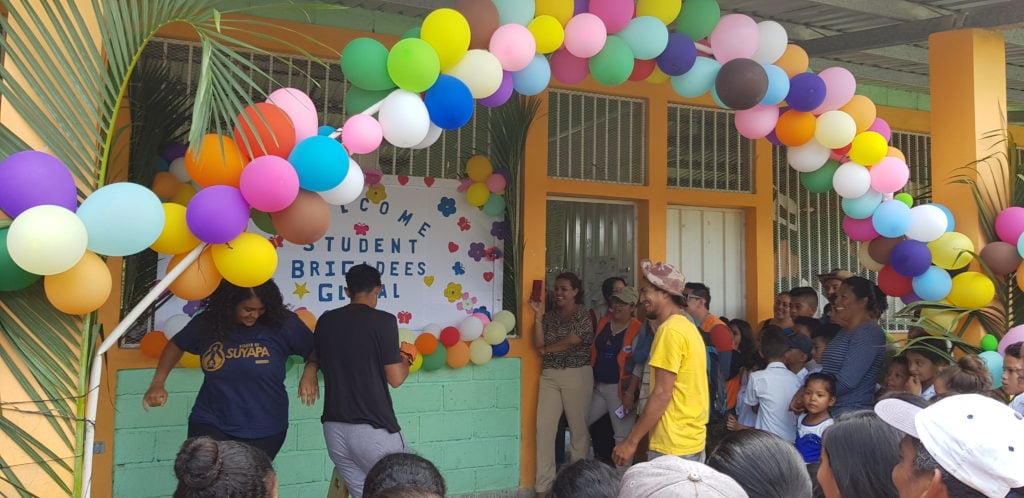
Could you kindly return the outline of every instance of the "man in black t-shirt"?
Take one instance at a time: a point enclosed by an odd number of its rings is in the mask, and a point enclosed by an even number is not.
[[[315,346],[314,356],[307,365],[300,382],[299,394],[305,404],[310,405],[320,396],[316,372],[318,368],[324,375],[324,409],[322,418],[325,441],[331,458],[353,498],[361,498],[365,477],[374,464],[388,454],[408,451],[396,418],[388,386],[396,388],[408,377],[412,356],[400,349],[396,316],[376,308],[382,284],[379,271],[365,263],[353,267],[347,272],[345,293],[351,300],[350,304],[324,313],[318,320],[314,334]]]

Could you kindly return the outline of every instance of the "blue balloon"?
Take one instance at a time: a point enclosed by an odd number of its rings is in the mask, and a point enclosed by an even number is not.
[[[88,249],[98,254],[109,256],[125,256],[137,253],[152,245],[161,234],[165,221],[165,215],[160,199],[150,190],[138,184],[127,182],[120,182],[107,185],[97,190],[87,197],[76,212],[88,231]]]
[[[895,246],[890,254],[889,265],[898,273],[906,277],[916,277],[925,273],[931,265],[932,255],[926,243],[914,240],[904,240]]]
[[[474,100],[468,86],[459,79],[449,75],[442,74],[426,92],[424,98],[424,103],[432,122],[442,129],[447,130],[453,130],[459,128],[469,122],[472,117],[474,109]]]
[[[525,96],[537,95],[546,89],[551,79],[551,70],[547,58],[537,53],[529,64],[522,70],[512,73],[513,88],[519,93]]]
[[[1003,369],[1003,358],[997,351],[985,351],[979,354],[979,356],[985,363],[993,380],[992,388],[998,388],[1002,386],[1002,381],[1001,377]]]
[[[872,189],[869,189],[868,193],[856,198],[843,198],[841,202],[843,212],[848,216],[855,219],[865,219],[871,217],[874,212],[881,203],[885,195]]]
[[[948,272],[941,268],[934,266],[930,266],[925,272],[913,278],[912,285],[915,293],[922,299],[930,301],[938,301],[943,299],[950,293],[952,286],[952,280]]]
[[[317,134],[320,136],[328,136],[335,132],[336,128],[332,126],[327,125],[323,125],[318,128]]]
[[[160,172],[164,172],[169,171],[169,162],[161,157],[157,156],[154,160],[155,165],[154,166],[154,171]]]
[[[785,71],[779,67],[774,65],[763,65],[768,79],[768,88],[764,97],[760,103],[766,105],[776,105],[780,103],[785,99],[789,92],[790,86],[790,81]]]
[[[697,60],[702,58],[698,57],[693,39],[686,35],[681,33],[670,33],[668,41],[664,50],[656,59],[657,66],[667,75],[672,76],[679,76],[691,71]]]
[[[872,216],[872,224],[876,231],[882,236],[889,238],[896,238],[905,235],[911,224],[910,207],[898,200],[894,199],[881,203]]]
[[[492,345],[492,355],[495,357],[503,357],[508,354],[510,349],[510,345],[508,339],[505,339],[504,341],[496,345]]]
[[[706,57],[698,57],[689,71],[681,75],[671,77],[671,84],[676,93],[687,98],[696,98],[711,90],[714,86],[721,64],[713,59]]]
[[[947,226],[946,231],[951,232],[955,230],[955,219],[953,214],[946,206],[936,203],[930,203],[934,206],[937,207],[943,211],[946,215],[947,219]]]
[[[349,166],[349,158],[347,152],[339,141],[323,136],[313,136],[302,140],[295,146],[289,155],[288,160],[295,169],[298,175],[301,189],[319,192],[329,190],[339,185],[344,179],[348,172]]]
[[[669,35],[666,25],[658,18],[651,16],[640,16],[631,20],[626,27],[616,34],[628,44],[636,59],[643,60],[654,59],[664,51],[668,43]]]
[[[809,112],[816,108],[823,103],[826,95],[826,87],[824,82],[821,77],[812,73],[800,73],[791,78],[789,91],[786,98],[786,102],[790,108],[803,112]]]

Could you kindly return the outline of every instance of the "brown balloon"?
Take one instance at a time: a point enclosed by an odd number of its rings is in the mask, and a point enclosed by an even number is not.
[[[878,237],[874,239],[869,243],[868,251],[872,260],[883,265],[889,263],[890,254],[895,246],[907,239],[903,236],[896,238]]]
[[[766,94],[768,87],[768,78],[763,66],[757,62],[750,59],[738,58],[725,63],[720,69],[715,82],[715,89],[720,101],[731,109],[738,110],[743,110],[752,108],[759,104]]]
[[[326,234],[330,226],[331,217],[330,212],[330,205],[317,193],[305,190],[300,190],[298,196],[290,206],[281,211],[271,213],[271,220],[279,235],[289,242],[300,245],[310,244],[319,240]]]
[[[499,18],[497,8],[491,0],[456,0],[454,9],[462,14],[469,24],[471,33],[470,49],[488,49],[491,36],[499,25]]]
[[[1017,270],[1022,261],[1015,245],[1000,241],[990,242],[983,247],[979,255],[983,262],[988,266],[992,273],[998,276],[1004,276]]]

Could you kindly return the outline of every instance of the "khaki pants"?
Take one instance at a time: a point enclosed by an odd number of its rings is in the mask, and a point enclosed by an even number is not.
[[[593,372],[590,366],[562,369],[544,369],[540,378],[537,414],[537,472],[535,486],[537,492],[550,492],[556,473],[554,445],[559,419],[564,410],[571,434],[570,463],[586,458],[589,447],[589,438],[587,418],[593,387]]]

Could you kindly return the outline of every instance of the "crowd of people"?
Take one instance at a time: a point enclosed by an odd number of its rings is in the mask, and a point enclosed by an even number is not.
[[[546,299],[529,302],[536,318],[532,344],[542,359],[537,411],[535,492],[542,497],[631,497],[748,496],[757,497],[1024,496],[1024,363],[1019,342],[1006,348],[1003,372],[990,372],[976,355],[961,355],[954,361],[950,342],[912,326],[905,347],[893,348],[877,321],[887,308],[884,294],[867,279],[837,269],[819,277],[827,305],[818,318],[818,292],[803,286],[777,295],[773,316],[754,327],[744,320],[719,318],[710,312],[711,288],[686,280],[675,266],[644,260],[637,289],[616,276],[603,282],[604,305],[595,311],[584,308],[583,282],[573,273],[558,274]],[[405,381],[416,350],[399,341],[395,316],[376,308],[382,282],[376,268],[358,264],[345,275],[349,304],[321,315],[314,334],[284,304],[273,281],[251,289],[225,283],[204,302],[204,309],[163,351],[143,407],[161,406],[167,402],[166,377],[185,351],[200,355],[205,379],[188,420],[188,437],[174,466],[179,482],[175,497],[276,496],[277,483],[272,463],[286,436],[288,404],[284,386],[285,360],[290,354],[307,358],[299,387],[300,400],[309,406],[320,398],[318,371],[324,375],[323,432],[330,457],[352,497],[444,497],[445,481],[432,463],[409,452],[395,415],[390,391]],[[564,441],[563,426],[570,432],[567,452],[555,443]],[[1001,387],[992,389],[992,375],[1001,375]]]

